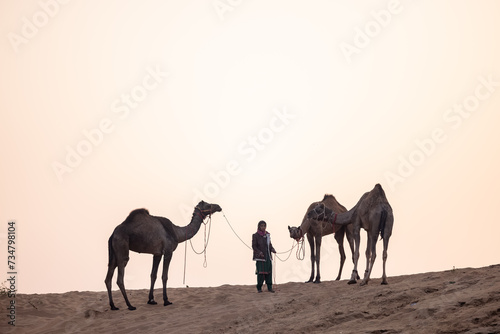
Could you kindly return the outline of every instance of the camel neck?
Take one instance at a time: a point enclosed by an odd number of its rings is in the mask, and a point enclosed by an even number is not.
[[[349,210],[349,211],[342,213],[336,215],[331,215],[328,220],[332,223],[335,219],[335,224],[340,225],[346,225],[350,223],[351,223],[353,214],[352,210]]]
[[[309,219],[306,217],[305,216],[301,225],[300,226],[301,231],[304,236],[309,230],[311,224],[310,219]]]
[[[346,212],[338,214],[336,218],[335,224],[342,225],[346,225],[350,223],[354,220],[354,217],[356,214],[360,201],[358,201],[358,203],[352,208]],[[332,215],[329,219],[329,221],[333,221],[334,217]]]
[[[175,231],[177,238],[178,242],[183,242],[192,238],[199,230],[204,217],[203,218],[195,208],[195,212],[193,214],[191,221],[187,226],[181,227],[175,226]]]

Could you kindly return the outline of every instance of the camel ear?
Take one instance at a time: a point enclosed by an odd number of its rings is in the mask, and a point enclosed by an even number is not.
[[[288,228],[289,232],[291,229],[289,225]]]

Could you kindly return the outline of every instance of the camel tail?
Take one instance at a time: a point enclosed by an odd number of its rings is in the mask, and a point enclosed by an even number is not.
[[[114,252],[112,244],[113,233],[108,240],[108,266],[109,264],[110,266],[114,259]]]
[[[387,211],[384,209],[381,214],[379,226],[379,230],[381,238],[382,239],[384,238],[384,234],[387,217]]]

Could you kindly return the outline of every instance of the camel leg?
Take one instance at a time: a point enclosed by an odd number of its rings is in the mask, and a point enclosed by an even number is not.
[[[392,214],[392,212],[387,218],[385,227],[384,231],[383,242],[383,269],[382,284],[386,285],[387,283],[386,271],[386,267],[387,253],[390,236],[392,235],[392,230],[394,218]]]
[[[385,285],[389,284],[387,282],[386,269],[387,251],[388,247],[389,237],[384,237],[383,242],[383,273],[382,280],[381,284]]]
[[[108,266],[108,271],[105,280],[105,284],[107,289],[109,301],[109,304],[111,308],[111,310],[120,310],[114,304],[112,296],[111,287],[113,274],[117,266],[116,261],[112,261]]]
[[[315,270],[314,271],[315,261],[315,254],[314,241],[314,237],[308,233],[307,234],[307,239],[310,246],[311,256],[310,255],[311,263],[311,274],[309,280],[305,282],[308,283],[313,282],[314,278],[314,274]]]
[[[335,238],[338,244],[339,251],[340,255],[340,267],[338,275],[336,279],[336,280],[340,280],[342,272],[346,257],[343,244],[345,231],[345,227],[339,231],[335,233]]]
[[[172,256],[172,252],[169,252],[164,254],[163,267],[162,279],[163,287],[163,294],[164,306],[166,306],[172,304],[168,299],[167,294],[167,288],[168,272],[169,266]]]
[[[158,303],[154,300],[154,296],[153,294],[155,282],[156,281],[159,264],[161,260],[161,255],[154,255],[153,258],[153,263],[151,275],[151,284],[148,301],[147,303],[152,305],[156,305]]]
[[[367,235],[367,246],[365,251],[366,263],[366,267],[365,269],[363,281],[364,281],[370,268],[370,262],[371,264],[370,257],[371,259],[373,241],[371,236],[368,233]]]
[[[117,285],[118,285],[127,305],[129,310],[135,310],[136,308],[131,305],[128,299],[125,288],[124,283],[124,270],[126,265],[128,261],[128,256],[127,259],[118,264],[118,272]]]
[[[348,284],[357,284],[358,272],[357,270],[359,257],[360,241],[360,230],[356,228],[353,232],[353,236],[355,245],[355,249],[353,255],[354,268],[351,277],[350,281],[348,281]]]
[[[315,237],[315,241],[316,257],[316,278],[314,281],[314,283],[321,283],[320,272],[320,254],[321,248],[322,236],[321,235]]]
[[[352,231],[351,233],[348,227],[346,227],[345,230],[346,238],[349,244],[350,250],[351,250],[353,265],[355,262],[354,258],[355,250],[355,243],[353,235]],[[359,280],[360,278],[360,277],[357,273],[356,275],[356,280]]]
[[[369,235],[368,239],[366,253],[366,258],[367,264],[364,277],[360,285],[364,285],[368,284],[373,267],[376,257],[376,245],[378,234],[374,236]]]

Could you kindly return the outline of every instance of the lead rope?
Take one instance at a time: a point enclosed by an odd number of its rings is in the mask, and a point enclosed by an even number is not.
[[[296,255],[297,259],[301,260],[305,259],[303,255],[301,258],[300,253],[303,253],[305,256],[304,239],[304,238],[299,239],[301,240],[295,241],[297,240],[292,240],[292,247],[288,250],[284,252],[277,252],[276,254],[276,258],[277,258],[282,262],[286,262],[290,257],[294,248],[297,246]],[[279,257],[278,254],[285,254],[288,253],[288,255],[284,260]],[[297,244],[294,243],[297,242]]]
[[[296,256],[297,259],[303,261],[305,257],[305,248],[304,243],[305,245],[304,238],[303,236],[301,239],[297,241],[298,249],[297,247]]]
[[[206,259],[207,248],[209,240],[211,228],[211,215],[209,215],[208,218],[209,218],[207,222],[205,223],[203,220],[202,222],[204,225],[204,247],[202,251],[201,252],[197,252],[192,244],[191,238],[189,241],[191,246],[191,247],[195,253],[199,255],[204,254],[204,260],[203,267],[206,268],[207,266],[207,257]],[[206,233],[207,227],[206,229],[207,224],[209,226],[208,237],[207,236],[207,231]]]
[[[284,252],[278,252],[276,253],[276,257],[281,261],[283,262],[287,261],[290,256],[293,249],[295,247],[294,242],[293,240],[291,249]],[[247,244],[246,244],[236,232],[228,220],[223,211],[221,211],[227,223],[235,235],[245,246],[251,250],[254,250]],[[281,260],[277,255],[278,254],[287,254],[285,253],[289,253],[288,257],[284,260]],[[303,243],[303,237],[301,240],[302,240]],[[299,244],[299,243],[300,242],[296,243]]]
[[[290,257],[294,248],[297,246],[296,255],[297,259],[302,260],[305,258],[304,237],[302,237],[302,238],[298,240],[296,246],[294,243],[296,240],[293,240],[291,249],[285,252],[275,253],[275,257],[281,261],[282,262],[286,262]],[[277,271],[276,269],[277,265],[277,261],[272,261],[273,267],[273,285],[275,285],[277,291],[276,275]],[[285,254],[288,253],[288,256],[283,260],[277,255],[280,254]],[[302,256],[299,255],[302,253]]]
[[[305,256],[304,240],[303,236],[298,242],[297,240],[297,244],[298,245],[294,245],[295,240],[292,240],[292,247],[288,250],[284,252],[278,252],[274,255],[282,262],[283,262],[287,261],[290,257],[292,252],[295,247],[295,246],[299,246],[297,250],[296,255],[299,260],[303,260]],[[247,244],[246,244],[236,232],[225,215],[225,214],[222,210],[221,212],[227,223],[235,235],[245,246],[251,250],[254,250]],[[277,286],[276,279],[276,262],[278,261],[272,261],[273,271],[272,275],[273,285]],[[280,254],[285,254],[288,253],[288,256],[283,260],[277,255]],[[303,255],[300,259],[300,253],[303,253]]]
[[[186,270],[187,258],[187,242],[185,242],[185,249],[184,260],[184,264],[183,281],[183,285],[185,285]]]
[[[245,246],[251,250],[253,250],[252,247],[251,247],[243,241],[235,231],[232,226],[229,222],[223,211],[221,211],[221,212],[227,223],[233,232],[236,236]]]
[[[193,247],[191,239],[189,239],[189,240],[191,247],[195,253],[199,255],[203,253],[204,255],[204,260],[203,267],[206,268],[207,266],[207,258],[206,254],[207,252],[207,248],[209,240],[211,228],[211,215],[208,215],[209,218],[206,224],[202,219],[202,222],[204,226],[204,247],[202,251],[201,252],[197,252]],[[185,242],[185,248],[184,263],[183,284],[184,286],[185,284],[186,271],[187,263],[187,242]],[[208,237],[207,238],[206,227],[208,223],[209,227]],[[186,233],[187,235],[187,230]]]
[[[298,246],[296,253],[296,259],[303,260],[305,256],[304,237],[300,238],[295,246],[295,240],[292,241],[292,247],[288,250],[284,252],[277,252],[276,256],[281,262],[285,262],[289,259],[294,248]],[[211,226],[211,215],[209,215],[209,220],[207,223],[203,222],[204,226],[204,248],[202,252],[196,252],[192,244],[191,239],[189,240],[192,248],[194,252],[198,255],[204,253],[204,262],[203,266],[207,268],[206,251],[208,244],[210,234]],[[236,232],[230,223],[223,211],[221,211],[227,223],[235,235],[248,249],[252,250],[252,247],[245,243],[241,238]],[[187,261],[187,241],[185,244],[184,266],[183,285],[185,285],[185,281]],[[276,278],[276,261],[272,261],[273,263],[273,276],[274,284],[276,284],[275,280]],[[285,254],[288,253],[288,256],[283,261],[277,254]],[[206,233],[206,225],[209,224],[209,228],[208,239]]]
[[[276,262],[278,261],[272,261],[272,267],[273,265],[272,272],[272,280],[274,288],[274,290],[277,290],[276,275]]]

